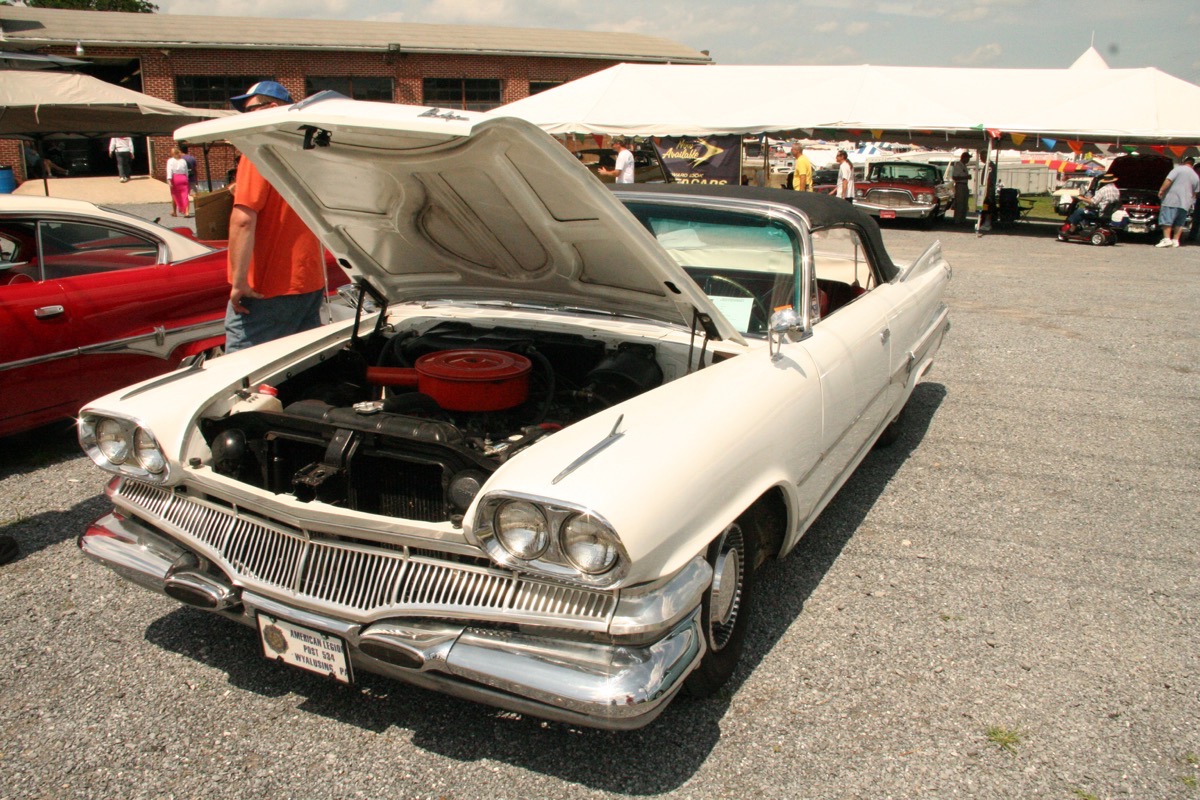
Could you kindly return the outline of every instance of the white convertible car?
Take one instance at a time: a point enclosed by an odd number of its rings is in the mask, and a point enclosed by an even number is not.
[[[99,465],[116,475],[108,489],[115,508],[80,536],[82,551],[132,582],[255,627],[264,656],[347,683],[364,670],[535,716],[608,729],[638,728],[655,718],[681,689],[698,697],[714,692],[735,670],[753,601],[754,571],[765,559],[786,555],[876,442],[891,436],[913,388],[927,373],[949,324],[942,297],[951,273],[936,244],[908,266],[890,261],[873,221],[841,200],[808,194],[736,187],[604,186],[559,143],[525,122],[462,112],[329,99],[197,124],[177,134],[191,143],[227,139],[257,164],[352,275],[363,297],[359,318],[224,356],[94,400],[80,412],[80,443]]]

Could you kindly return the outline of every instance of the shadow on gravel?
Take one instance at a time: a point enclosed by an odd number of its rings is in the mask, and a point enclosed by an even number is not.
[[[66,510],[43,512],[30,517],[0,521],[0,535],[9,535],[15,537],[19,545],[19,553],[13,563],[26,558],[36,552],[68,540],[73,540],[82,533],[91,522],[111,509],[112,505],[103,494],[98,494]]]
[[[86,458],[80,450],[73,423],[63,421],[0,439],[0,481],[18,479],[21,475],[79,458]],[[66,510],[48,511],[31,516],[0,520],[0,535],[14,536],[19,544],[18,561],[38,551],[75,537],[83,531],[84,527],[110,507],[103,494],[98,494]]]
[[[273,699],[293,694],[302,699],[299,709],[379,734],[392,727],[412,731],[412,744],[457,761],[497,760],[600,791],[634,795],[658,795],[678,789],[698,771],[720,738],[722,721],[736,692],[793,622],[897,470],[919,444],[947,391],[939,384],[921,384],[911,397],[900,439],[891,447],[872,452],[787,558],[764,567],[757,589],[760,604],[753,618],[741,665],[730,684],[714,698],[701,701],[677,697],[658,720],[643,730],[620,733],[599,731],[525,717],[361,672],[354,686],[345,686],[264,660],[256,632],[235,622],[183,607],[151,623],[145,634],[147,641],[227,674],[230,685]]]
[[[993,226],[991,230],[983,232],[983,237],[1026,237],[1042,239],[1054,239],[1063,220],[1032,219],[1010,224]],[[885,232],[891,230],[927,231],[940,237],[948,236],[978,237],[975,227],[975,219],[971,218],[968,225],[959,226],[948,220],[944,220],[931,227],[919,220],[897,219],[880,221],[880,227]]]
[[[49,424],[32,430],[0,438],[0,480],[29,471],[59,463],[82,456],[73,421],[66,420]]]

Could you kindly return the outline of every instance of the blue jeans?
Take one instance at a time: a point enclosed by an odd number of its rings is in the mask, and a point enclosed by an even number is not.
[[[226,339],[225,352],[229,353],[317,327],[321,324],[320,311],[325,291],[319,290],[307,294],[289,295],[258,299],[246,298],[241,302],[249,311],[244,315],[234,311],[231,304],[227,305],[225,324]]]
[[[1185,224],[1187,216],[1187,209],[1177,207],[1165,206],[1160,207],[1159,222],[1159,226],[1164,228],[1169,227],[1181,227]]]

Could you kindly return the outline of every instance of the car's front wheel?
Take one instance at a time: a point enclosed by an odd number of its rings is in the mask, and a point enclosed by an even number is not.
[[[707,697],[715,693],[733,674],[741,655],[752,603],[754,574],[763,516],[752,508],[727,527],[709,547],[708,558],[714,570],[712,582],[704,597],[701,614],[703,634],[706,640],[706,652],[699,665],[685,681],[684,692],[693,697]]]

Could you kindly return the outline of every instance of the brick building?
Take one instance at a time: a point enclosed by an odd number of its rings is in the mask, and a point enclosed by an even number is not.
[[[298,99],[326,88],[360,99],[477,110],[487,110],[622,62],[699,64],[710,63],[709,55],[661,38],[621,33],[358,21],[243,18],[58,10],[0,6],[0,47],[9,50],[27,50],[82,59],[88,64],[76,70],[186,107],[229,108],[228,99],[260,79],[278,80]],[[105,140],[64,139],[52,144],[50,155],[77,175],[116,174]],[[162,178],[172,142],[169,137],[135,138],[134,172]],[[206,154],[212,177],[220,182],[232,163],[232,148],[217,146]],[[25,178],[17,141],[1,140],[0,163],[11,164]]]

